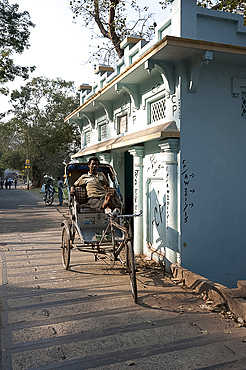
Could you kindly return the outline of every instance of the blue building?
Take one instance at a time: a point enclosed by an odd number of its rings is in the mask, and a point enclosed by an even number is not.
[[[112,164],[118,172],[127,212],[143,210],[143,217],[135,220],[134,230],[135,234],[134,248],[136,253],[164,260],[167,268],[175,262],[192,271],[229,287],[235,287],[237,280],[245,279],[246,250],[244,232],[246,228],[245,208],[246,204],[245,188],[246,176],[245,166],[246,150],[246,29],[243,24],[243,16],[196,7],[196,0],[173,0],[171,13],[156,29],[155,39],[150,42],[134,37],[127,37],[120,46],[124,49],[124,57],[118,62],[116,71],[106,65],[97,68],[98,82],[96,86],[80,85],[81,105],[65,119],[75,121],[81,130],[81,149],[73,158],[82,162],[92,155],[97,155],[101,160]]]

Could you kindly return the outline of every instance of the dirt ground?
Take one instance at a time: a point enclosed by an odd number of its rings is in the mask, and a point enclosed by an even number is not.
[[[2,326],[1,330],[2,370],[50,369],[125,369],[131,366],[137,369],[246,369],[246,328],[223,306],[218,307],[204,295],[198,295],[194,292],[187,290],[182,281],[177,281],[167,274],[162,267],[142,257],[137,258],[138,266],[137,272],[138,304],[134,303],[131,293],[129,277],[123,266],[117,263],[110,269],[103,259],[95,262],[92,254],[72,250],[69,270],[64,270],[61,261],[61,222],[67,213],[67,207],[58,207],[58,199],[51,207],[45,207],[39,194],[18,189],[9,191],[0,191],[0,235]]]

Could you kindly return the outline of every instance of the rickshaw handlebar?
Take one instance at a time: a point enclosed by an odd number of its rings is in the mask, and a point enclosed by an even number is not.
[[[139,213],[135,214],[121,215],[116,216],[119,218],[123,218],[128,217],[128,218],[133,217],[137,217],[142,215],[143,211],[141,210]]]

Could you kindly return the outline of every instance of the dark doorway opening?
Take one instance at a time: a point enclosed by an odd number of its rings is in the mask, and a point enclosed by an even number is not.
[[[133,212],[133,157],[129,152],[125,152],[124,155],[124,160],[125,166],[124,170],[125,186],[125,213],[128,214],[132,214]]]

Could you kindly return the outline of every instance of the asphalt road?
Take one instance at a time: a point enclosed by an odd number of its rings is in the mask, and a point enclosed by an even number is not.
[[[61,230],[60,223],[67,214],[67,207],[57,207],[58,201],[50,207],[45,206],[39,194],[19,189],[4,190],[0,191],[0,231],[2,323],[1,334],[2,370],[51,369],[67,369],[71,370],[92,369],[126,369],[130,366],[137,369],[242,369],[246,370],[246,328],[240,326],[227,316],[204,309],[202,297],[187,291],[175,283],[158,268],[141,265],[138,269],[137,276],[139,303],[134,305],[130,290],[129,277],[121,266],[117,265],[110,270],[103,260],[95,262],[92,255],[72,250],[70,270],[64,270],[61,263]]]

